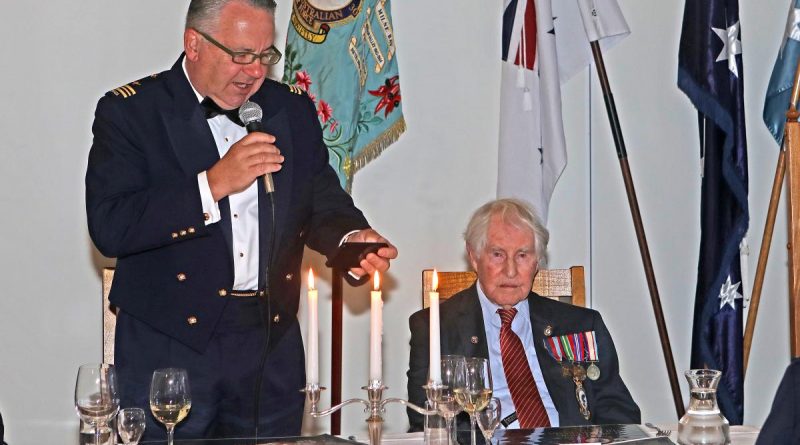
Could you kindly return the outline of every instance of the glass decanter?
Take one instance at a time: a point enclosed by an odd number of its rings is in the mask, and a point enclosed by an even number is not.
[[[680,419],[678,429],[678,444],[683,445],[730,445],[729,422],[721,413],[717,404],[716,391],[721,375],[721,371],[705,369],[686,370],[685,375],[689,383],[691,392],[689,404],[685,415]]]

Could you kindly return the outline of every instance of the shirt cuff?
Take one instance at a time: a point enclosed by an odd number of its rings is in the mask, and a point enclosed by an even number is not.
[[[341,239],[339,245],[340,246],[347,242],[348,238],[356,233],[357,233],[361,230],[354,230],[345,234]]]
[[[347,242],[348,238],[354,234],[359,232],[361,230],[353,230],[344,235],[340,241],[339,246],[340,246],[346,242]],[[351,271],[348,271],[348,274],[356,280],[361,280],[362,276],[356,274]]]
[[[213,224],[221,220],[221,214],[219,208],[218,203],[214,201],[207,178],[207,171],[199,172],[197,176],[205,225]]]

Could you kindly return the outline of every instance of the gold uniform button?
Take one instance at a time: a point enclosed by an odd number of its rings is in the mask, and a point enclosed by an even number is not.
[[[293,274],[291,273],[289,273],[285,275],[285,280],[287,281],[291,281],[293,278]]]
[[[194,227],[189,227],[187,231],[188,231],[189,234],[194,234],[196,231]]]
[[[190,325],[195,325],[198,321],[197,317],[193,316],[189,316],[187,319],[187,323]]]
[[[279,323],[280,321],[280,316],[281,315],[277,314],[273,317],[273,322],[275,323]]]
[[[226,296],[227,295],[227,291],[224,289],[219,289],[218,291],[218,295],[222,297]]]
[[[179,233],[180,236],[185,236],[187,235],[187,231],[185,230],[181,230]]]
[[[172,234],[171,232],[171,237],[174,239],[178,238],[178,236],[179,236],[177,232],[173,232]]]
[[[210,219],[211,217],[209,213],[203,213],[204,222],[205,221],[211,220]]]
[[[184,273],[179,273],[176,275],[176,279],[180,282],[182,282],[186,280],[187,278],[186,274]]]

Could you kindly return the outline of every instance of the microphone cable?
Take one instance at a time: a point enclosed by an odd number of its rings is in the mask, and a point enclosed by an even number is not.
[[[265,337],[260,359],[259,370],[256,381],[254,399],[255,408],[254,413],[254,428],[255,432],[254,437],[258,440],[261,399],[261,391],[266,361],[268,355],[268,351],[271,331],[271,299],[269,279],[272,266],[273,253],[275,246],[276,223],[274,193],[266,193],[269,198],[271,213],[272,224],[270,232],[269,251],[267,257],[267,261],[265,273],[265,308],[261,311],[265,311],[266,315],[263,319],[264,336]],[[266,181],[264,186],[267,187]]]

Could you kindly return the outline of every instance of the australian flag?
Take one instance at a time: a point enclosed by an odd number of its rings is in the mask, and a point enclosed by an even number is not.
[[[738,0],[686,0],[679,53],[678,86],[689,98],[697,110],[703,171],[701,197],[701,240],[695,301],[691,363],[691,368],[708,368],[722,371],[722,379],[718,388],[718,402],[722,412],[731,424],[741,424],[743,419],[743,294],[738,246],[748,230],[748,183],[743,86],[742,50]]]

